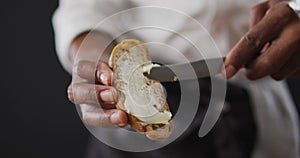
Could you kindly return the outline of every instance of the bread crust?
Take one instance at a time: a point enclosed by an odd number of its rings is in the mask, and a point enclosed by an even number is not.
[[[148,124],[140,120],[136,117],[133,115],[129,113],[127,113],[127,109],[125,107],[125,95],[120,89],[122,83],[114,79],[118,77],[115,77],[116,73],[114,73],[113,82],[113,86],[117,89],[118,95],[118,101],[116,105],[117,108],[122,110],[126,112],[128,115],[128,123],[132,128],[141,133],[145,133],[148,138],[153,140],[162,139],[169,137],[172,133],[173,127],[171,120],[166,124]],[[128,52],[130,53],[129,49],[136,46],[141,46],[143,50],[144,54],[142,55],[145,55],[149,63],[151,63],[151,59],[148,51],[144,43],[134,39],[127,39],[125,40],[124,40],[116,46],[114,48],[111,54],[109,62],[109,66],[114,70],[117,69],[116,64],[116,63],[121,56],[122,56],[124,52]],[[162,111],[167,110],[165,111],[170,111],[170,110],[168,105],[166,101],[164,105],[161,109]],[[162,98],[166,99],[164,92],[162,88],[158,88],[162,95],[163,94]],[[161,85],[159,81],[155,81],[152,83],[157,84]],[[156,87],[160,87],[162,86],[158,86]]]

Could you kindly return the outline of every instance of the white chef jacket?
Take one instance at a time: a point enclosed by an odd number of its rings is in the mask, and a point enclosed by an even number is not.
[[[184,62],[181,59],[196,60],[204,56],[193,53],[195,51],[184,37],[174,36],[174,32],[185,35],[189,39],[201,42],[205,49],[202,53],[207,57],[211,57],[208,52],[215,52],[214,44],[218,47],[223,57],[247,30],[250,8],[259,2],[255,0],[189,0],[185,1],[181,0],[102,0],[61,0],[60,4],[53,17],[57,54],[62,64],[67,71],[71,72],[72,66],[68,56],[68,50],[73,39],[79,34],[92,29],[108,33],[120,40],[126,38],[136,38],[146,42],[162,43],[163,46],[154,45],[150,47],[151,56],[159,62],[172,63]],[[298,118],[294,104],[284,81],[275,81],[268,77],[255,81],[249,81],[243,75],[239,74],[229,82],[243,85],[250,93],[257,129],[257,140],[252,157],[255,158],[283,158],[281,157],[295,158],[299,156],[299,129]],[[212,44],[208,39],[207,32],[211,35],[215,43]],[[133,34],[125,34],[130,28]],[[154,24],[160,27],[150,27]],[[169,46],[176,48],[172,50]],[[201,24],[201,28],[197,22]],[[131,9],[138,7],[138,9]]]

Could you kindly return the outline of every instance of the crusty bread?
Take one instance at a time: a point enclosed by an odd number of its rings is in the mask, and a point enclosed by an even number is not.
[[[173,128],[172,123],[170,119],[166,120],[167,116],[171,117],[171,115],[162,86],[159,81],[150,80],[143,75],[143,67],[152,64],[150,56],[146,47],[143,43],[137,40],[129,39],[123,41],[114,48],[110,57],[109,66],[114,70],[113,85],[118,90],[118,100],[116,107],[124,111],[128,114],[129,122],[132,128],[141,133],[145,133],[148,138],[153,140],[166,138],[171,135]],[[159,122],[160,118],[164,118],[166,122]]]

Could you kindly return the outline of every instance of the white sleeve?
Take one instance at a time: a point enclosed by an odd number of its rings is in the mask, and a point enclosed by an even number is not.
[[[88,31],[92,29],[100,22],[109,16],[127,8],[129,4],[122,0],[60,0],[59,6],[55,12],[52,20],[54,29],[55,37],[56,50],[60,61],[65,69],[70,73],[72,69],[72,65],[68,55],[69,48],[72,41],[75,37],[84,32]],[[104,30],[98,30],[108,33],[112,30],[114,26],[109,27]]]
[[[287,86],[284,81],[278,82],[274,81],[268,80],[270,81],[264,81],[268,83],[259,84],[251,87],[252,95],[253,96],[254,110],[257,126],[257,137],[259,138],[256,143],[253,156],[255,158],[270,158],[268,157],[277,158],[287,157],[292,158],[299,158],[299,123],[297,111],[291,97]]]
[[[252,158],[280,158],[284,157],[293,158],[299,158],[299,132],[299,117],[297,113],[296,107],[292,99],[285,81],[275,81],[270,77],[266,77],[259,80],[253,81],[247,80],[243,74],[239,72],[238,76],[235,76],[234,80],[236,84],[242,84],[246,88],[247,88],[250,95],[254,117],[257,129],[257,137],[255,146],[252,154]]]

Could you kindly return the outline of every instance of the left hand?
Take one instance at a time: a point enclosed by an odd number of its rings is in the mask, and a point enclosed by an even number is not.
[[[68,97],[70,101],[79,105],[82,116],[82,119],[85,124],[89,126],[100,127],[106,127],[117,126],[122,127],[126,125],[128,120],[125,112],[116,108],[117,96],[117,91],[112,85],[113,72],[106,63],[115,44],[115,42],[111,41],[111,37],[103,32],[93,31],[79,34],[72,42],[70,46],[69,57],[73,64],[72,81],[68,89]],[[100,54],[100,50],[104,49],[104,53]]]
[[[243,67],[246,69],[246,76],[250,79],[255,80],[269,75],[273,78],[277,80],[292,78],[300,76],[300,19],[296,13],[289,7],[286,1],[274,0],[269,0],[269,1],[259,4],[252,8],[250,22],[250,29],[233,48],[227,56],[225,62],[226,79],[228,79],[237,73],[237,71]]]

